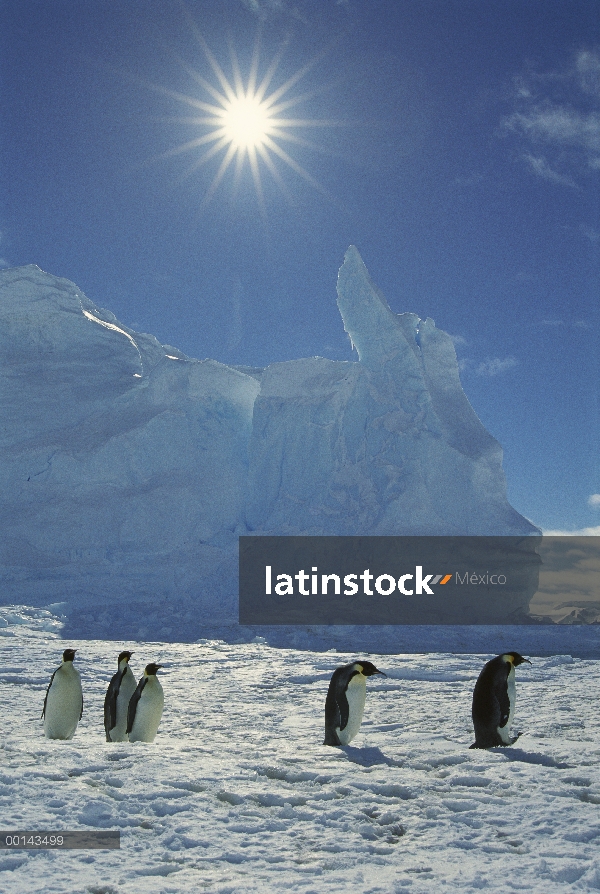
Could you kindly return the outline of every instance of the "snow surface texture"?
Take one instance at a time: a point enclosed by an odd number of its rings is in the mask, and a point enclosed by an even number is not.
[[[13,609],[13,636],[0,639],[0,696],[3,708],[0,779],[3,830],[121,830],[120,851],[0,852],[0,890],[5,894],[183,894],[207,890],[216,894],[268,894],[285,891],[301,894],[419,894],[491,891],[497,894],[559,894],[600,891],[600,719],[597,709],[600,663],[558,654],[518,668],[515,728],[523,733],[514,747],[484,751],[472,750],[471,699],[475,679],[490,654],[369,656],[389,677],[369,679],[364,720],[357,738],[346,749],[322,746],[325,696],[333,668],[363,655],[276,650],[261,643],[230,645],[212,640],[194,644],[73,642],[84,687],[85,714],[71,743],[44,740],[40,717],[45,687],[63,649],[53,612]],[[132,661],[137,677],[148,660],[164,661],[165,711],[154,744],[104,743],[102,701],[120,649],[136,649]]]
[[[72,282],[46,274],[33,265],[0,271],[0,580],[4,601],[39,605],[66,600],[70,635],[193,640],[207,624],[234,625],[237,618],[237,537],[242,533],[301,534],[531,534],[537,530],[507,503],[500,447],[481,425],[461,389],[452,339],[413,314],[394,315],[371,281],[356,249],[351,246],[339,275],[338,300],[345,327],[359,351],[359,363],[312,358],[274,364],[265,370],[235,369],[210,360],[197,361],[123,325],[108,311],[97,308]]]

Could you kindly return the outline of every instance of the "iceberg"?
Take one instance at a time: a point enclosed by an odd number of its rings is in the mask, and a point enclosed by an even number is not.
[[[245,522],[250,530],[274,534],[349,535],[528,535],[540,532],[508,504],[501,447],[480,422],[462,389],[452,337],[412,313],[394,314],[370,278],[356,247],[351,246],[338,275],[338,305],[345,329],[357,350],[360,362],[337,362],[317,357],[274,364],[265,369],[255,407],[250,447],[249,496]]]
[[[240,534],[501,534],[526,536],[540,532],[507,503],[501,448],[479,421],[461,388],[451,337],[410,313],[395,315],[372,283],[357,250],[351,246],[338,276],[338,304],[345,328],[358,352],[358,362],[338,362],[318,357],[279,362],[261,370],[194,359],[146,334],[134,331],[91,302],[73,283],[46,273],[33,265],[0,271],[0,579],[4,602],[40,606],[63,601],[72,634],[122,638],[194,639],[205,627],[237,622],[237,542]]]

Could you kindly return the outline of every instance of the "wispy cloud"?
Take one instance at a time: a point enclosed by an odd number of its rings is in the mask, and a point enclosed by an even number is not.
[[[270,12],[282,12],[285,8],[285,3],[281,0],[242,0],[242,4],[257,15],[262,16]]]
[[[554,144],[564,144],[578,146],[592,153],[600,153],[600,115],[594,112],[585,114],[570,108],[546,106],[534,108],[526,113],[516,113],[507,120],[507,126],[521,131],[532,139]]]
[[[589,496],[587,503],[591,507],[596,508],[600,508],[600,494],[593,494]]]
[[[236,0],[262,20],[279,16],[290,18],[307,25],[314,21],[315,5],[307,0]],[[350,0],[321,0],[321,6],[331,5],[346,9],[350,8]]]
[[[574,54],[570,65],[556,71],[531,73],[526,77],[519,77],[515,83],[515,111],[503,120],[504,130],[515,134],[528,147],[521,155],[532,172],[537,176],[557,185],[579,188],[578,180],[585,173],[600,169],[600,52],[582,49]]]
[[[576,61],[576,67],[579,78],[581,89],[585,92],[600,97],[600,55],[596,52],[582,50],[577,54]]]
[[[10,261],[4,257],[0,257],[0,268],[6,268],[11,266]],[[5,241],[5,232],[0,229],[0,244]]]
[[[277,16],[283,15],[301,22],[305,24],[309,24],[309,16],[302,11],[299,3],[289,3],[288,0],[241,0],[242,4],[260,19],[265,20]]]
[[[536,175],[551,182],[571,187],[577,189],[579,188],[572,177],[559,173],[551,168],[545,157],[538,157],[534,156],[530,153],[524,153],[523,157],[530,166]]]
[[[517,366],[518,362],[516,358],[511,356],[504,358],[492,358],[480,363],[475,370],[477,375],[484,376],[497,376]]]
[[[582,224],[579,229],[583,236],[588,239],[594,244],[600,241],[600,232],[594,228],[586,226]]]
[[[565,328],[586,329],[590,329],[593,327],[587,321],[580,319],[570,322],[557,319],[542,319],[541,325],[554,328],[559,328],[563,327]]]

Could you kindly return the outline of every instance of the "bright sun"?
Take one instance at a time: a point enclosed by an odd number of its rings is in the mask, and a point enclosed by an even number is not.
[[[264,145],[266,139],[273,128],[273,122],[269,115],[267,106],[259,101],[253,96],[241,96],[230,101],[222,116],[223,135],[228,138],[238,151],[254,149]]]
[[[200,135],[164,153],[163,157],[192,152],[200,153],[186,172],[185,177],[221,155],[220,162],[204,198],[204,204],[210,202],[228,170],[233,166],[237,186],[246,162],[250,168],[262,215],[266,212],[260,168],[266,169],[290,201],[293,197],[279,170],[282,163],[330,199],[329,194],[281,144],[285,142],[319,151],[323,149],[302,135],[308,128],[339,126],[345,122],[320,119],[290,117],[289,110],[315,95],[316,90],[309,94],[292,95],[292,89],[322,57],[323,53],[315,57],[278,87],[271,87],[285,47],[275,56],[259,81],[259,43],[257,39],[248,76],[244,83],[235,50],[230,46],[232,77],[228,78],[191,17],[187,14],[188,22],[198,41],[215,77],[215,83],[210,82],[180,58],[180,63],[205,94],[206,98],[179,93],[156,85],[149,85],[154,90],[168,96],[193,109],[196,114],[169,120],[195,125],[202,131]]]

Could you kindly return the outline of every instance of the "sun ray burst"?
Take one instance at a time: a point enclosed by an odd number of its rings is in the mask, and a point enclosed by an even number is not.
[[[233,42],[229,40],[230,77],[226,74],[189,12],[185,10],[187,21],[214,77],[212,82],[182,58],[176,59],[195,84],[204,91],[204,96],[191,95],[152,84],[151,89],[193,110],[189,114],[165,120],[197,127],[203,130],[199,135],[165,151],[160,157],[165,158],[200,152],[183,176],[185,178],[222,154],[203,199],[202,206],[208,205],[223,182],[229,170],[233,169],[234,193],[238,191],[245,168],[249,170],[261,214],[266,217],[266,203],[262,173],[266,171],[288,201],[293,204],[293,193],[281,175],[286,168],[333,201],[333,196],[282,146],[282,142],[319,152],[328,151],[297,131],[346,125],[344,121],[290,116],[290,111],[323,91],[324,87],[298,94],[290,93],[324,56],[326,50],[322,51],[277,86],[275,81],[288,41],[284,41],[261,75],[260,53],[261,35],[257,36],[248,72],[245,78]]]

